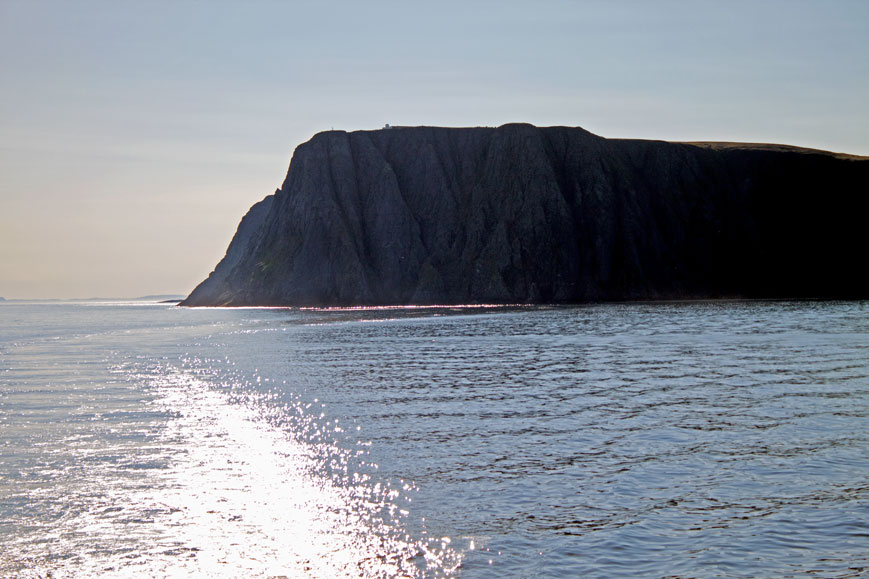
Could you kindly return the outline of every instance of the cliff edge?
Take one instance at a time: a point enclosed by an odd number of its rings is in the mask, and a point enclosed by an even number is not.
[[[282,187],[249,210],[216,270],[181,303],[188,306],[232,306],[255,305],[318,306],[496,303],[570,303],[617,300],[737,297],[764,298],[868,298],[869,286],[862,271],[867,247],[863,224],[869,205],[869,159],[781,145],[729,143],[681,143],[603,138],[581,129],[513,124],[495,128],[404,127],[371,131],[319,133],[296,149]]]

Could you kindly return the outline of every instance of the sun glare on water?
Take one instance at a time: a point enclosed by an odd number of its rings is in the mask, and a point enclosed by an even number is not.
[[[154,386],[158,396],[155,402],[174,416],[162,435],[165,448],[172,448],[168,468],[154,468],[136,490],[107,487],[102,505],[77,523],[79,537],[85,534],[96,548],[66,562],[53,561],[48,577],[207,577],[244,578],[319,577],[442,577],[454,575],[462,556],[451,547],[449,539],[414,540],[401,527],[401,518],[408,515],[395,501],[402,493],[353,470],[332,451],[330,467],[337,476],[323,476],[321,448],[271,424],[258,408],[235,401],[196,376],[181,370],[165,374]],[[106,505],[119,512],[136,514],[121,518],[106,516]],[[45,576],[48,571],[31,568],[33,578]],[[297,412],[298,408],[287,407],[278,412]],[[63,542],[63,531],[56,539]]]

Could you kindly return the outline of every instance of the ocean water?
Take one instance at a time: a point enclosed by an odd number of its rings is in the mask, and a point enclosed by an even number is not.
[[[106,302],[0,303],[0,577],[861,577],[869,572],[869,302],[730,302],[600,305],[580,307],[375,309],[359,310],[187,309],[159,304]]]

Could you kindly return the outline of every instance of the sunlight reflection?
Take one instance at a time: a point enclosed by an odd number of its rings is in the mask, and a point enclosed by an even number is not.
[[[318,451],[261,421],[252,408],[228,403],[227,398],[193,377],[178,374],[160,387],[167,407],[184,410],[168,435],[185,439],[186,451],[167,475],[167,487],[156,496],[141,495],[140,502],[166,505],[175,521],[171,526],[180,544],[191,552],[185,559],[173,555],[163,560],[167,572],[178,566],[187,571],[212,577],[292,576],[325,577],[415,577],[423,574],[450,575],[457,568],[461,558],[444,543],[440,549],[430,549],[425,543],[415,542],[394,523],[384,520],[380,511],[396,512],[394,506],[387,503],[398,496],[397,490],[384,492],[379,482],[370,488],[366,477],[360,477],[355,484],[339,485],[325,477],[316,475]]]
[[[449,538],[412,539],[401,522],[409,513],[398,505],[402,492],[355,469],[360,465],[376,469],[376,465],[348,459],[365,454],[364,447],[343,452],[324,440],[327,428],[338,429],[338,420],[323,423],[322,403],[306,412],[302,404],[264,405],[261,396],[235,384],[225,393],[198,376],[194,368],[179,369],[163,366],[135,378],[149,383],[157,395],[153,405],[172,417],[152,446],[162,459],[128,487],[111,484],[108,477],[94,479],[100,501],[76,517],[74,537],[61,527],[44,539],[55,544],[81,544],[76,557],[42,566],[38,561],[18,563],[35,577],[89,577],[128,578],[147,576],[240,578],[312,577],[317,578],[368,577],[448,577],[456,574],[463,556],[450,546]],[[288,425],[306,425],[311,432],[296,433]],[[413,484],[402,482],[403,491],[413,490]],[[320,443],[312,433],[320,433]]]

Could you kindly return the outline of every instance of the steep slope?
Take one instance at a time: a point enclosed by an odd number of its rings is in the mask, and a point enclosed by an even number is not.
[[[868,207],[869,160],[786,146],[602,139],[582,129],[515,124],[494,128],[458,128],[411,127],[372,131],[320,133],[296,149],[285,181],[275,195],[255,206],[243,220],[224,260],[182,305],[349,305],[459,303],[527,303],[722,297],[869,297],[869,288],[861,273],[866,247],[862,222]]]
[[[248,212],[242,219],[224,257],[217,265],[209,277],[197,286],[191,296],[195,294],[202,303],[197,305],[215,305],[231,302],[235,291],[233,284],[234,279],[232,274],[236,267],[244,261],[252,258],[251,253],[255,248],[260,239],[265,219],[274,199],[274,195],[270,195],[252,206]],[[189,297],[181,303],[185,306],[190,301]]]

